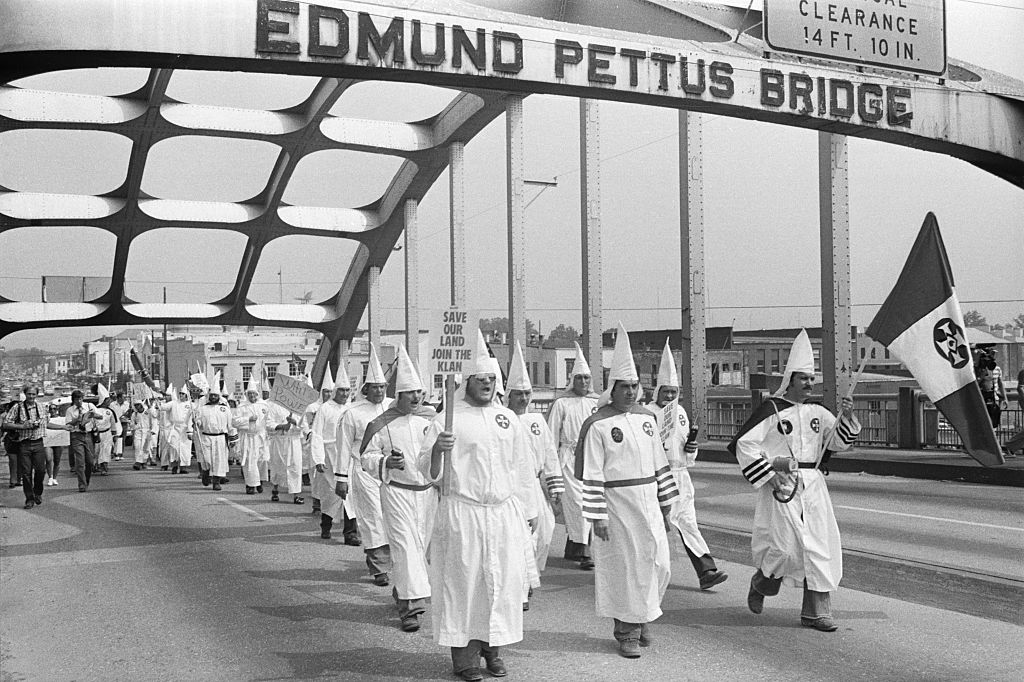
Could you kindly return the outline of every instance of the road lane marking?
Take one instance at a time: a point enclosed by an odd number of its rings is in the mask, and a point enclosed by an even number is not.
[[[219,496],[216,500],[233,507],[247,514],[252,516],[259,521],[268,521],[272,520],[245,506]]]
[[[1020,532],[1024,532],[1024,527],[1015,527],[952,519],[944,517],[938,517],[873,509],[841,505],[833,505],[837,508],[858,511],[915,518],[928,520],[939,521],[1003,530],[1007,530]]]

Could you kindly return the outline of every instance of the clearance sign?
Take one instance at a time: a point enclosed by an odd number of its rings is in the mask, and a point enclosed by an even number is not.
[[[772,49],[853,63],[927,74],[942,75],[946,69],[945,11],[944,0],[765,0],[764,22],[765,41]]]
[[[592,36],[579,36],[536,25],[512,25],[409,9],[336,1],[315,4],[285,0],[257,0],[255,23],[255,54],[258,58],[364,67],[385,72],[403,70],[429,74],[430,83],[479,86],[472,78],[483,76],[496,79],[496,87],[540,93],[561,86],[578,87],[580,97],[595,89],[635,94],[662,106],[666,97],[692,101],[691,109],[712,111],[714,106],[760,109],[774,115],[814,116],[854,124],[908,131],[913,121],[912,90],[900,79],[808,65],[784,64],[728,51],[680,50],[693,44],[675,42],[676,47],[647,43],[615,41],[599,42]],[[904,46],[904,42],[877,43],[877,49],[924,55],[923,48]],[[922,20],[895,22],[909,34],[924,30]],[[864,7],[883,4],[886,0],[859,0]],[[835,39],[860,49],[861,43],[844,37]],[[822,43],[833,39],[823,31]],[[915,0],[888,0],[907,4]],[[808,4],[791,2],[797,8]]]

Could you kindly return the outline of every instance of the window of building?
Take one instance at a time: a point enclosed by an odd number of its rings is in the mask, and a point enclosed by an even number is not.
[[[891,356],[888,348],[885,348],[884,351],[884,358],[886,359],[890,359]]]
[[[243,387],[248,386],[251,377],[252,377],[254,365],[252,364],[241,364],[242,377],[241,386]]]
[[[572,371],[574,367],[575,358],[565,358],[566,372],[566,376],[567,378],[572,376]]]
[[[756,362],[757,372],[762,373],[766,371],[766,350],[760,348],[756,353]]]
[[[435,393],[441,394],[444,390],[444,375],[440,374],[434,374],[433,377],[433,386]]]
[[[780,349],[771,349],[771,372],[776,373],[781,371],[780,364]]]
[[[551,385],[550,368],[550,362],[545,361],[544,366],[544,385]]]
[[[860,359],[864,359],[866,355],[866,348],[862,347],[860,349]]]
[[[711,385],[715,386],[720,384],[720,367],[719,363],[711,363]]]
[[[870,352],[870,358],[875,360],[877,352],[876,348],[872,348]]]
[[[274,363],[265,365],[265,369],[266,377],[269,380],[276,376],[278,368],[278,364]]]
[[[538,362],[534,361],[532,364],[532,379],[531,383],[538,383]]]
[[[301,371],[302,365],[291,360],[288,360],[288,375],[291,377],[296,377],[300,375]]]
[[[213,365],[214,374],[220,373],[221,378],[222,386],[216,386],[212,388],[221,389],[227,385],[225,373],[226,369],[226,365],[220,364],[222,365]]]

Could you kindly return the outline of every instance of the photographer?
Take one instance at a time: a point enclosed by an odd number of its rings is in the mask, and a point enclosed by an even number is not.
[[[42,503],[43,484],[46,473],[46,454],[43,442],[43,435],[48,425],[48,413],[35,401],[39,390],[33,386],[25,386],[24,391],[25,399],[12,405],[4,418],[3,430],[14,432],[18,446],[19,470],[26,499],[24,509],[30,509]]]
[[[71,395],[72,403],[68,408],[65,414],[66,427],[70,434],[70,450],[78,480],[79,492],[86,492],[91,479],[94,463],[95,449],[95,442],[99,438],[94,421],[97,417],[95,407],[90,403],[84,402],[82,390],[74,390]]]
[[[976,352],[975,371],[977,382],[982,394],[993,428],[998,429],[1001,418],[1001,413],[1008,405],[1005,387],[1003,383],[1001,370],[994,357],[995,349],[978,348]]]

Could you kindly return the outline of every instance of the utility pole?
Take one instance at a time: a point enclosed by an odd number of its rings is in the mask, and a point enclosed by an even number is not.
[[[169,352],[167,332],[167,324],[164,322],[163,329],[164,364],[164,388],[165,392],[169,383]],[[163,303],[167,304],[167,287],[163,286]]]
[[[278,274],[279,280],[279,304],[283,304],[283,286],[282,271],[282,267],[283,266],[279,265],[279,270]]]

